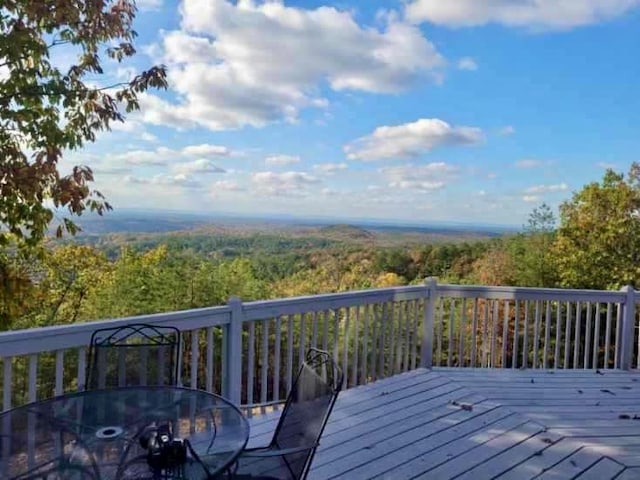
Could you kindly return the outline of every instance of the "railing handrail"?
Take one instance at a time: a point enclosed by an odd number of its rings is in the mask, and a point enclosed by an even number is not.
[[[272,317],[297,314],[309,311],[311,306],[315,311],[337,308],[350,307],[368,303],[376,303],[422,299],[426,297],[426,290],[424,284],[415,286],[408,286],[341,292],[337,293],[313,295],[248,302],[243,302],[243,318],[244,322],[261,320],[267,317]]]
[[[230,324],[230,310],[229,306],[217,306],[204,308],[145,315],[125,317],[117,319],[101,320],[69,324],[0,332],[0,357],[35,354],[41,352],[85,346],[89,344],[91,335],[96,328],[105,328],[120,327],[134,323],[144,323],[157,326],[166,325],[176,326],[181,330],[187,330],[212,326]]]
[[[624,302],[627,295],[626,291],[595,290],[583,289],[542,288],[534,287],[494,286],[438,284],[436,289],[440,295],[444,295],[455,298],[476,298],[480,297],[503,300],[554,300],[561,301],[565,300],[576,301],[609,302]]]

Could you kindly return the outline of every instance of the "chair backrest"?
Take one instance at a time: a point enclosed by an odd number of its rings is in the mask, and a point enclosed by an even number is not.
[[[175,385],[178,378],[180,347],[180,331],[173,327],[142,324],[131,324],[122,327],[99,329],[92,333],[89,355],[89,365],[85,388],[89,390],[103,388],[151,385]]]
[[[317,445],[343,383],[343,375],[341,370],[328,352],[310,348],[293,384],[273,437],[272,446],[283,449]],[[306,477],[316,449],[315,446],[309,450],[284,456],[285,461],[294,479],[302,479]]]

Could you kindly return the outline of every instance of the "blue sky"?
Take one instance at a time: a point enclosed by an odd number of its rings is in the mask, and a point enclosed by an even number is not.
[[[259,215],[279,214],[419,222],[444,221],[522,225],[533,208],[545,202],[554,207],[588,182],[599,180],[608,166],[622,172],[638,159],[640,109],[638,48],[640,44],[640,0],[505,0],[305,1],[139,0],[140,11],[136,20],[138,56],[128,65],[109,64],[109,77],[127,80],[134,71],[162,62],[169,67],[170,91],[144,94],[141,111],[85,149],[65,156],[65,166],[83,162],[95,169],[96,185],[116,208],[150,208]]]

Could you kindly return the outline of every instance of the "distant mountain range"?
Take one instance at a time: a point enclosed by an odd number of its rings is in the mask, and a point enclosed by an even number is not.
[[[285,229],[300,227],[310,227],[335,229],[347,226],[368,230],[403,233],[413,232],[452,235],[457,234],[487,236],[499,236],[520,231],[521,229],[513,226],[457,223],[453,222],[435,222],[411,224],[381,220],[314,218],[300,218],[293,216],[252,217],[227,214],[210,214],[174,211],[120,209],[101,216],[95,215],[84,215],[75,221],[82,227],[82,235],[98,235],[110,233],[156,233],[189,230],[225,226],[240,228],[246,227],[252,230],[262,230]]]

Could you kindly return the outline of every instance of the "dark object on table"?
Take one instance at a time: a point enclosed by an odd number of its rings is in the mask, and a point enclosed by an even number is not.
[[[139,324],[132,324],[127,326],[95,330],[92,335],[89,356],[89,363],[85,388],[89,390],[130,386],[177,385],[180,348],[180,331],[174,327]]]
[[[290,392],[272,439],[267,447],[245,450],[239,458],[232,478],[236,480],[245,479],[258,480],[275,479],[301,480],[306,478],[314,455],[323,431],[343,383],[343,375],[341,370],[328,352],[315,349],[310,349],[304,362],[301,367]]]
[[[187,463],[187,446],[184,440],[179,438],[174,437],[169,423],[165,423],[155,427],[149,428],[143,433],[139,440],[140,444],[147,452],[147,462],[153,470],[171,469]]]

